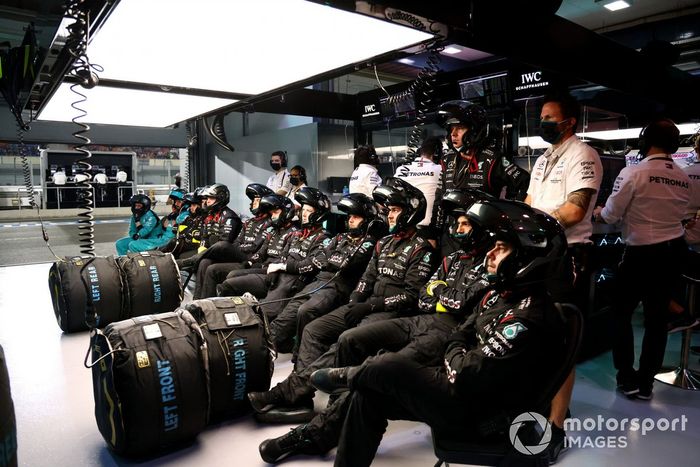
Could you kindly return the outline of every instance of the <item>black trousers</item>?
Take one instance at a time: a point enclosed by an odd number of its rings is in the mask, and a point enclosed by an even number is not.
[[[350,466],[355,467],[370,466],[388,424],[388,420],[409,420],[423,422],[440,431],[470,431],[470,419],[474,411],[467,401],[455,394],[442,366],[426,366],[396,354],[388,354],[359,367],[350,379],[351,392],[346,416],[341,432],[334,466]]]
[[[275,345],[278,352],[288,353],[292,352],[296,355],[298,351],[298,344],[304,328],[309,323],[315,319],[331,311],[338,306],[344,297],[332,286],[328,285],[310,295],[291,300],[270,325],[271,339]],[[308,293],[323,285],[327,281],[314,281],[306,286],[296,295]]]
[[[240,248],[239,243],[231,243],[227,241],[219,241],[213,245],[201,254],[197,267],[196,274],[196,283],[193,298],[197,299],[216,296],[215,291],[216,284],[207,284],[207,290],[204,289],[207,270],[214,264],[219,263],[241,263],[247,260],[249,255],[245,254]]]
[[[214,297],[217,296],[216,286],[225,281],[229,273],[234,270],[244,270],[243,263],[230,263],[214,263],[205,268],[204,276],[201,282],[201,287],[199,288],[200,298]],[[197,286],[200,287],[200,275],[198,270]]]
[[[314,320],[305,327],[303,332],[298,355],[294,370],[289,377],[276,385],[276,389],[281,392],[286,402],[293,405],[314,396],[315,390],[308,382],[310,376],[315,370],[334,366],[337,347],[337,341],[339,337],[347,328],[345,324],[344,317],[349,308],[346,304],[315,320]],[[397,317],[397,312],[382,312],[370,314],[359,323],[358,327],[372,323]]]
[[[269,321],[275,320],[287,302],[285,299],[292,296],[302,289],[304,284],[299,275],[276,272],[272,274],[251,273],[242,275],[243,270],[231,272],[242,274],[228,279],[216,289],[220,296],[240,296],[247,292],[251,293],[260,300],[266,299],[260,303],[261,310],[267,315]],[[260,270],[247,270],[251,272]]]
[[[444,313],[392,319],[372,323],[345,331],[339,338],[335,364],[336,367],[355,366],[362,364],[367,359],[377,362],[393,359],[395,354],[383,353],[378,357],[373,356],[382,350],[395,352],[408,360],[422,364],[439,366],[443,358],[443,353],[448,337],[459,321],[458,317]],[[345,393],[336,399],[323,411],[312,419],[306,426],[306,432],[318,450],[318,454],[324,454],[337,445],[350,402],[349,393]]]
[[[641,388],[652,388],[654,376],[660,371],[663,361],[667,339],[667,312],[674,284],[680,280],[680,271],[679,266],[685,257],[687,246],[683,238],[673,240],[646,246],[626,246],[619,268],[618,283],[618,292],[615,298],[615,309],[613,319],[614,332],[613,355],[614,364],[620,378],[625,379],[631,377],[635,360],[633,331],[631,321],[632,314],[641,300],[644,312],[644,335],[639,363],[638,380]]]
[[[400,352],[409,359],[427,364],[432,363],[438,364],[441,360],[447,339],[459,322],[459,317],[446,313],[435,313],[380,321],[344,331],[339,338],[336,356],[335,367],[356,366],[362,364],[366,358],[373,356],[381,351]]]
[[[592,244],[577,243],[570,245],[567,249],[567,255],[565,255],[548,282],[547,287],[550,294],[555,302],[573,303],[578,307],[584,317],[589,315],[591,274],[589,266],[589,260]]]

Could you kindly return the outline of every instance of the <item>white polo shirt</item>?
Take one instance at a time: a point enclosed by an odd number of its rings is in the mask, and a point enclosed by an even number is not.
[[[691,183],[691,195],[685,218],[690,219],[700,215],[700,160],[697,160],[695,163],[685,167],[683,170],[689,178]],[[700,218],[695,223],[692,228],[686,229],[685,234],[687,243],[692,245],[696,244],[700,244]],[[699,155],[695,157],[700,157]]]
[[[414,186],[422,192],[426,199],[427,204],[426,217],[417,225],[424,226],[428,226],[431,220],[437,185],[442,171],[441,165],[435,163],[431,160],[421,159],[401,166],[396,169],[395,177],[402,179]]]
[[[116,177],[116,181],[122,183],[127,181],[128,176],[126,172],[121,170],[117,172]]]
[[[350,178],[349,187],[349,193],[363,193],[372,198],[372,192],[376,186],[380,185],[382,181],[377,168],[369,164],[360,164],[353,172]]]
[[[616,179],[612,192],[600,214],[607,223],[614,223],[621,221],[623,238],[626,244],[631,246],[650,245],[674,239],[682,236],[684,232],[681,222],[686,215],[690,192],[690,179],[670,158],[663,154],[655,154],[644,159],[637,165],[623,168]]]
[[[595,149],[580,141],[576,136],[572,136],[554,150],[551,146],[543,155],[538,158],[533,168],[527,193],[531,198],[531,206],[550,214],[566,202],[569,194],[575,191],[586,188],[595,190],[590,202],[587,213],[579,223],[566,229],[565,233],[569,245],[580,243],[589,243],[592,232],[592,214],[600,187],[603,173],[602,164],[599,156]]]
[[[268,179],[266,186],[277,194],[278,190],[284,190],[285,194],[290,192],[291,188],[291,184],[289,179],[290,175],[286,168],[272,174]]]
[[[67,180],[66,173],[62,171],[58,171],[53,174],[52,180],[55,185],[65,185]]]
[[[95,175],[94,179],[95,183],[100,184],[107,184],[108,180],[107,175],[103,173],[99,173]]]

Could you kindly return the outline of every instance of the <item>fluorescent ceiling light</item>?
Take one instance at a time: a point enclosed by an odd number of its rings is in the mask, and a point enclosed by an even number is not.
[[[612,130],[578,133],[576,134],[580,137],[603,140],[611,140],[634,139],[638,138],[642,128],[633,128]],[[683,124],[676,124],[679,130],[681,135],[690,135],[696,132],[700,126],[698,123],[687,123]]]
[[[401,63],[403,63],[409,65],[416,63],[414,62],[416,61],[408,58],[403,58],[398,60]]]
[[[229,0],[121,0],[88,47],[89,59],[105,68],[99,78],[249,94],[258,94],[332,70],[395,50],[400,50],[429,39],[434,35],[393,23],[303,0],[257,0],[251,1]]]
[[[457,54],[461,52],[461,49],[458,48],[453,46],[449,46],[442,50],[442,53],[452,55]]]
[[[615,11],[630,7],[632,5],[626,1],[622,0],[618,0],[603,5],[605,8],[611,11]]]
[[[577,133],[578,137],[582,138],[602,140],[613,140],[634,139],[638,138],[642,128],[631,128],[624,129]],[[551,145],[538,136],[530,137],[519,137],[518,146],[528,146],[534,149],[548,148]],[[700,128],[700,124],[696,123],[685,123],[676,125],[679,129],[681,135],[691,135],[696,133]]]
[[[87,101],[76,105],[87,111],[87,115],[77,121],[86,123],[128,125],[150,127],[166,127],[204,113],[235,103],[235,100],[196,96],[162,92],[157,92],[98,86],[91,89],[77,89],[87,97]],[[70,106],[79,98],[70,89],[70,84],[63,83],[40,114],[37,120],[68,121],[81,114],[76,110]]]

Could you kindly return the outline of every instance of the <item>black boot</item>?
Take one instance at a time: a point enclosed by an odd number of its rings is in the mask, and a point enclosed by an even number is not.
[[[314,405],[313,398],[307,398],[294,405],[290,405],[285,402],[272,406],[263,412],[255,412],[254,417],[259,423],[282,424],[306,423],[312,420],[316,414],[314,411]]]
[[[276,386],[269,390],[261,392],[251,392],[247,394],[251,406],[256,413],[264,413],[270,410],[276,406],[285,404],[285,400],[281,391]]]
[[[292,429],[286,434],[280,437],[266,440],[261,443],[259,447],[259,451],[262,459],[268,463],[275,464],[287,457],[300,454],[319,454],[318,450],[314,445],[313,441],[305,434],[306,424]]]
[[[344,392],[349,391],[348,382],[348,372],[353,367],[343,367],[341,368],[330,368],[317,370],[312,373],[309,381],[315,388],[328,394],[338,394]]]
[[[188,258],[180,259],[176,260],[177,265],[180,270],[196,270],[196,267],[200,258],[200,255],[194,255]]]

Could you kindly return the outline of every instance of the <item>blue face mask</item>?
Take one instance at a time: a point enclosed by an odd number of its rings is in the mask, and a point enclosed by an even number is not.
[[[393,234],[396,230],[397,229],[397,225],[396,224],[393,226],[389,227],[389,233]]]
[[[469,235],[469,233],[460,233],[454,232],[456,233],[452,234],[452,237],[458,240],[462,240],[466,239]]]

